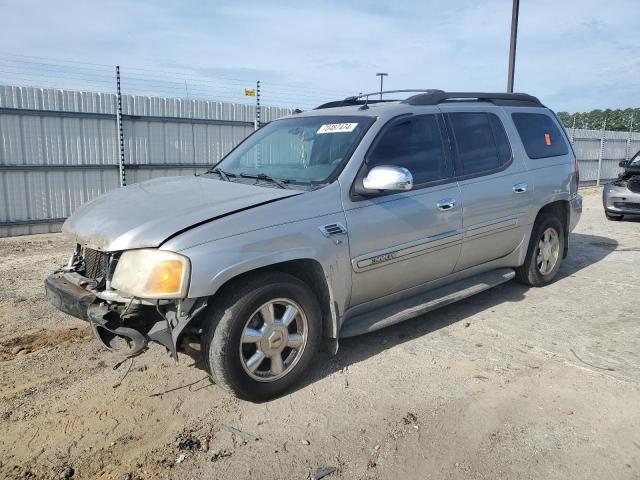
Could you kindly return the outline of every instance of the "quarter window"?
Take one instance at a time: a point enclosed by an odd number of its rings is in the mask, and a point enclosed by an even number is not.
[[[532,159],[537,159],[565,155],[569,152],[565,139],[549,115],[534,113],[513,113],[512,118],[527,154]]]
[[[442,136],[435,115],[422,115],[399,120],[386,129],[375,144],[367,159],[367,164],[369,168],[382,165],[392,165],[407,168],[413,176],[415,185],[445,179],[449,174]]]
[[[496,115],[481,112],[453,113],[448,115],[455,140],[455,144],[462,175],[470,175],[498,170],[511,160],[511,149],[502,124]]]

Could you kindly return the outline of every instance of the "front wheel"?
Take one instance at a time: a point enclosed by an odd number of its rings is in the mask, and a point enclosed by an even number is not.
[[[553,281],[560,267],[565,246],[565,240],[564,229],[559,219],[555,215],[543,214],[536,221],[532,230],[532,234],[524,264],[516,269],[516,278],[519,282],[531,286],[538,287],[547,285]]]
[[[300,380],[309,367],[321,341],[321,313],[315,295],[307,285],[295,277],[279,272],[260,273],[244,282],[233,285],[218,297],[222,300],[215,303],[205,319],[202,341],[202,350],[205,362],[214,382],[241,398],[253,401],[263,401],[279,396]]]

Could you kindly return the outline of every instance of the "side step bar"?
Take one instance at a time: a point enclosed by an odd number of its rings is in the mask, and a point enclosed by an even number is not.
[[[340,338],[350,337],[374,331],[421,315],[471,296],[511,280],[515,277],[515,271],[510,268],[501,268],[446,285],[402,301],[352,318],[340,329]]]

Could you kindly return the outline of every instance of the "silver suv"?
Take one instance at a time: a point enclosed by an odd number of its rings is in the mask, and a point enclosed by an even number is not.
[[[274,121],[252,134],[206,174],[193,177],[162,178],[118,189],[85,205],[65,222],[63,229],[77,244],[68,264],[45,281],[49,299],[58,309],[89,322],[96,337],[111,349],[130,357],[142,353],[151,341],[164,345],[172,359],[181,351],[200,359],[214,381],[242,398],[259,401],[280,395],[306,375],[322,342],[335,354],[340,338],[367,333],[431,311],[514,278],[530,286],[544,286],[553,280],[568,249],[568,235],[581,215],[577,165],[570,143],[557,117],[536,98],[525,94],[451,93],[437,90],[413,91],[405,100],[368,100],[372,94],[333,102]]]

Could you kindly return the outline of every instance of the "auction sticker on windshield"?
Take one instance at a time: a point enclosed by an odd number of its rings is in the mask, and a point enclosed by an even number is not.
[[[316,134],[351,132],[357,127],[358,123],[336,123],[334,124],[324,124],[317,130]]]

